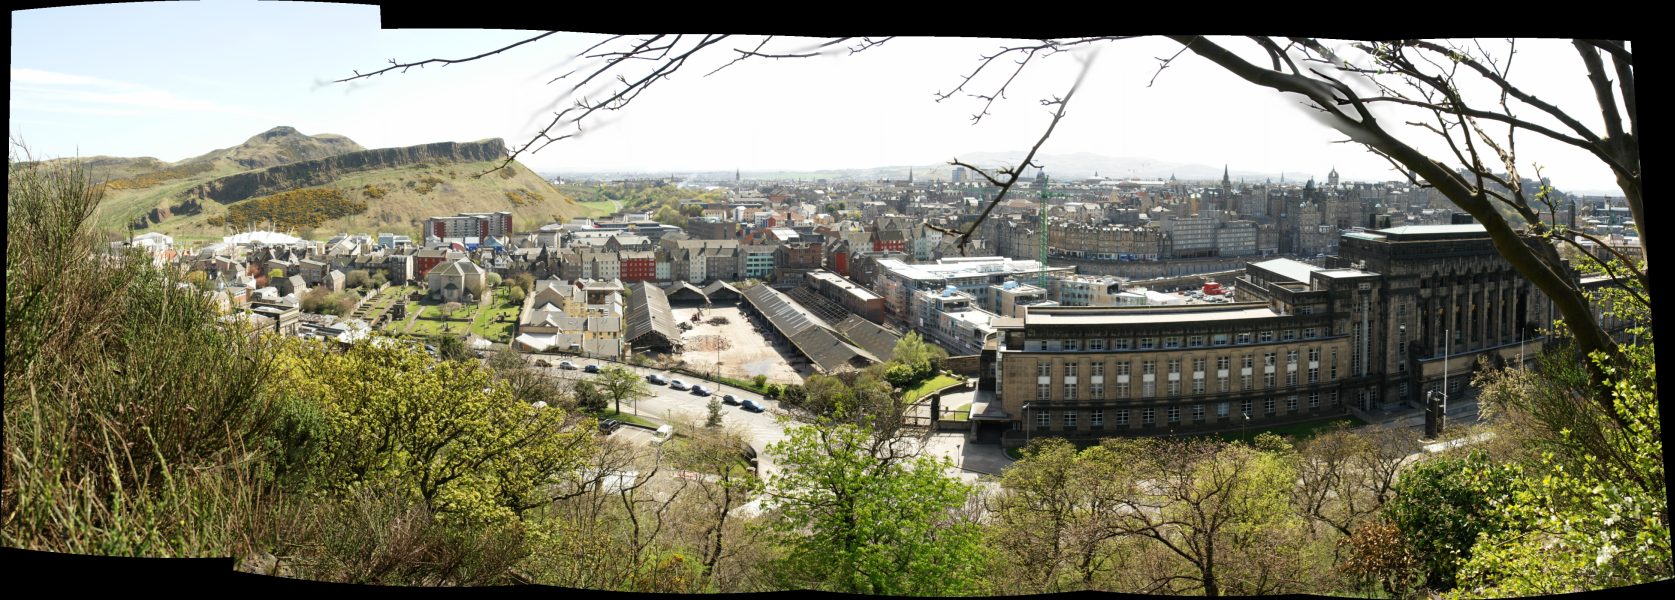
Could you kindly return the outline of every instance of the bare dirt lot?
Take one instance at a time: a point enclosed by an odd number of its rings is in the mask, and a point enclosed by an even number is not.
[[[790,348],[776,349],[761,332],[756,331],[751,322],[737,307],[725,306],[703,310],[703,320],[695,324],[691,320],[697,308],[678,308],[671,311],[677,323],[689,323],[694,327],[682,334],[685,352],[678,356],[691,367],[701,371],[714,369],[718,353],[724,376],[745,379],[764,374],[772,382],[801,384],[806,374],[813,372],[806,366],[793,367],[791,363],[795,350]],[[724,317],[727,324],[713,325],[708,322],[716,316]]]

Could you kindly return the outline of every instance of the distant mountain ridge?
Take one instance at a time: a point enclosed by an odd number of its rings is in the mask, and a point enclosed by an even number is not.
[[[436,215],[509,210],[523,223],[573,218],[588,211],[516,161],[488,176],[477,177],[500,166],[508,153],[503,140],[497,138],[468,142],[441,142],[396,148],[366,149],[345,136],[330,134],[308,136],[289,126],[279,126],[252,137],[237,146],[219,149],[171,164],[152,158],[95,157],[81,160],[104,185],[106,196],[100,207],[99,223],[108,228],[153,229],[190,238],[214,238],[234,227],[262,226],[239,217],[256,213],[246,203],[260,200],[266,212],[284,215],[294,228],[320,227],[408,232],[417,235],[425,218]],[[297,198],[331,198],[336,205],[360,205],[358,212],[326,211]],[[319,190],[308,194],[287,194],[300,190]]]

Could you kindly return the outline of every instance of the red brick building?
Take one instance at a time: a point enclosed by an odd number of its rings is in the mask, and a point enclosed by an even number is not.
[[[656,280],[656,254],[651,251],[624,251],[619,253],[620,279],[625,282],[631,282],[652,281]]]

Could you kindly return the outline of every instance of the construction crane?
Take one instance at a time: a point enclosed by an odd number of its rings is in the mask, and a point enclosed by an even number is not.
[[[1039,216],[1038,225],[1039,232],[1038,261],[1040,270],[1038,274],[1038,286],[1043,290],[1047,290],[1047,277],[1048,235],[1048,202],[1049,194],[1047,184],[1047,178],[1044,173],[1044,167],[1040,167],[1041,173],[1039,178],[1042,183],[1042,188],[1040,192]]]

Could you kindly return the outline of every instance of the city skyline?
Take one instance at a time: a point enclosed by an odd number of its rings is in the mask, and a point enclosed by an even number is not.
[[[15,12],[9,132],[43,156],[150,156],[173,162],[236,144],[273,126],[288,125],[308,134],[339,133],[371,149],[499,137],[519,147],[550,117],[565,83],[547,84],[573,66],[566,60],[605,38],[601,35],[563,33],[475,62],[395,72],[350,83],[330,82],[398,62],[467,57],[529,38],[534,32],[497,30],[381,30],[378,6],[215,2],[90,6]],[[1036,60],[976,126],[970,120],[984,103],[958,94],[939,104],[934,94],[954,89],[982,56],[1006,45],[1006,40],[967,38],[897,38],[861,53],[830,58],[744,61],[706,77],[734,55],[719,47],[576,136],[519,159],[542,172],[810,171],[941,164],[959,156],[1023,150],[1039,138],[1050,116],[1037,100],[1064,92],[1076,74],[1078,53],[1066,52]],[[1180,49],[1166,38],[1142,38],[1107,45],[1058,131],[1041,148],[1047,154],[1086,153],[1218,166],[1254,173],[1339,172],[1346,181],[1399,180],[1389,164],[1314,120],[1296,99],[1253,86],[1188,53],[1158,74],[1157,63]],[[1613,177],[1581,150],[1522,139],[1521,171],[1539,162],[1546,176],[1567,191],[1615,191]],[[1561,43],[1521,39],[1518,56],[1546,71],[1581,71],[1580,60]],[[1556,77],[1529,82],[1530,90],[1588,121],[1599,117],[1586,90],[1568,89]],[[46,42],[66,37],[88,41],[68,51]],[[721,45],[754,45],[751,37]]]

